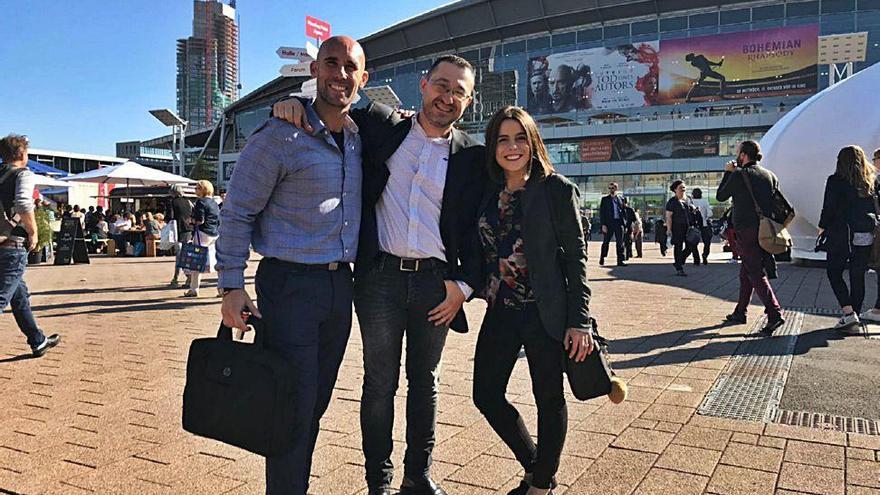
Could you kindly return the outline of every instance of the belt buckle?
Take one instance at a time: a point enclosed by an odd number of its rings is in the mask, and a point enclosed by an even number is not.
[[[339,267],[339,263],[337,262],[332,262],[327,265],[327,269],[330,271],[337,271]]]
[[[420,259],[408,259],[400,258],[400,271],[409,272],[417,272],[419,269]],[[412,262],[412,268],[407,268],[407,262]]]

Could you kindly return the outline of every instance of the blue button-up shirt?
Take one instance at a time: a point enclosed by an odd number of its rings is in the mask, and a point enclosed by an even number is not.
[[[317,264],[355,261],[361,213],[361,143],[357,127],[349,117],[344,126],[344,154],[309,104],[306,109],[309,122],[314,123],[311,135],[279,119],[270,119],[252,134],[240,155],[228,185],[227,194],[221,214],[220,234],[217,245],[218,286],[225,288],[240,288],[244,286],[244,273],[251,245],[261,255],[298,263]]]

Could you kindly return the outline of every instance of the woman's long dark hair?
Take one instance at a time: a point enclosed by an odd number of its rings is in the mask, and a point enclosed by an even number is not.
[[[835,175],[844,179],[855,187],[860,197],[869,197],[875,193],[875,183],[877,175],[877,171],[867,158],[867,156],[862,148],[856,145],[850,145],[841,149],[838,154]]]
[[[532,154],[532,171],[537,170],[541,178],[551,175],[555,170],[551,162],[545,145],[540,135],[537,125],[532,117],[522,107],[506,106],[497,111],[487,125],[485,136],[487,167],[490,178],[498,183],[504,183],[504,174],[502,169],[498,164],[495,157],[495,152],[501,125],[505,120],[510,119],[519,123],[523,128],[526,134]]]

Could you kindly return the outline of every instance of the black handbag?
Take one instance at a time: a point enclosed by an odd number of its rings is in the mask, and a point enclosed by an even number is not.
[[[247,323],[255,329],[254,344],[233,341],[231,329],[221,324],[216,338],[195,339],[190,346],[186,372],[186,382],[183,397],[183,427],[186,431],[232,445],[263,456],[273,456],[289,451],[293,446],[295,392],[294,381],[295,375],[289,362],[278,354],[264,347],[265,325],[252,315]]]
[[[569,357],[569,352],[563,347],[562,352],[563,366],[573,395],[579,400],[584,401],[609,394],[612,389],[612,379],[614,375],[609,363],[607,341],[599,335],[597,321],[591,317],[590,319],[592,336],[594,343],[594,350],[588,355],[584,361],[578,362]]]
[[[693,244],[695,245],[701,242],[702,238],[702,234],[700,229],[696,227],[692,226],[687,229],[685,237],[685,241],[689,244]]]
[[[826,233],[822,232],[817,238],[815,243],[814,252],[828,252],[828,237]]]

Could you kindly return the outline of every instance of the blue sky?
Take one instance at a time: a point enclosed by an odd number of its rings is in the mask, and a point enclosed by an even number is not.
[[[4,34],[0,43],[0,63],[3,75],[0,79],[0,136],[11,132],[28,134],[32,147],[115,156],[115,142],[156,137],[167,130],[146,112],[153,108],[175,108],[175,42],[192,34],[192,0],[135,1],[131,0],[3,0]],[[347,34],[358,38],[446,3],[442,0],[382,0],[362,2],[335,0],[239,0],[242,96],[273,79],[283,63],[274,52],[280,46],[304,46],[304,16],[309,15],[329,21],[334,34]]]

